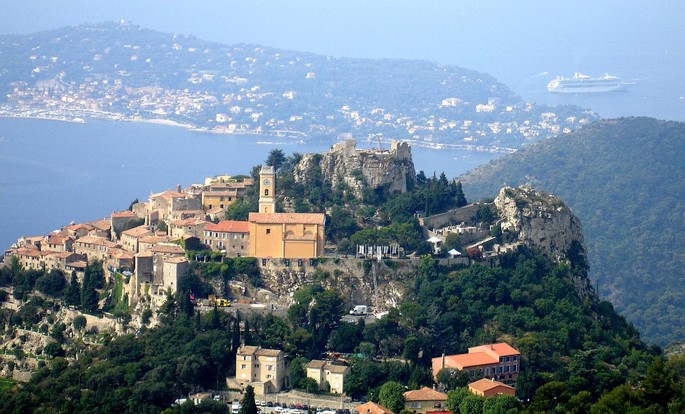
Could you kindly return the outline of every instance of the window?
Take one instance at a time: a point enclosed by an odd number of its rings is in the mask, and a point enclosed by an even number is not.
[[[267,259],[266,261],[266,259],[262,259],[262,266],[266,266]]]
[[[265,189],[264,191],[264,195],[267,196],[269,196],[269,189]]]
[[[273,369],[273,365],[267,365],[267,371],[272,371]]]
[[[271,233],[270,230],[272,230],[267,228],[266,230],[266,234],[270,234]]]
[[[254,364],[254,368],[259,368],[259,364]]]
[[[512,372],[517,372],[517,364],[513,364],[515,365],[512,365]]]
[[[285,259],[285,266],[288,267],[290,266],[290,259]]]
[[[246,364],[241,364],[241,369],[246,369]]]
[[[267,379],[273,379],[273,376],[271,374],[267,374]]]
[[[298,259],[297,262],[298,267],[302,267],[303,265],[303,261],[302,259]]]

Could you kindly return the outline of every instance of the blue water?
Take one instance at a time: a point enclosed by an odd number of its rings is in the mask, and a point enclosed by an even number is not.
[[[253,166],[263,163],[271,149],[281,148],[286,154],[327,151],[332,142],[300,144],[268,137],[218,135],[190,131],[175,127],[142,123],[91,121],[81,124],[42,120],[0,118],[0,248],[7,249],[18,237],[46,234],[72,221],[80,222],[96,220],[127,208],[134,199],[146,200],[150,193],[203,182],[205,177],[223,174],[249,174]],[[443,171],[452,178],[499,155],[494,154],[452,150],[438,150],[413,147],[412,151],[417,171],[424,170],[428,176]],[[357,148],[366,148],[369,144],[360,142]]]

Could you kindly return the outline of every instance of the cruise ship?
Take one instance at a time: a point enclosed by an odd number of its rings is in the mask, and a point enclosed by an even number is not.
[[[577,72],[572,78],[558,77],[548,83],[547,88],[549,92],[556,93],[594,93],[620,91],[625,89],[634,83],[628,82],[623,82],[620,78],[606,74],[600,77],[593,77]]]

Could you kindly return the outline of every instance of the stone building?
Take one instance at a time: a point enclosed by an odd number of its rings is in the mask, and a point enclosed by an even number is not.
[[[249,239],[249,256],[259,258],[309,259],[323,255],[325,236],[324,229],[326,216],[322,213],[275,213],[275,175],[272,167],[263,167],[260,172],[259,213],[249,213],[248,221]]]
[[[307,377],[314,379],[321,390],[325,390],[325,384],[328,383],[330,393],[342,394],[344,389],[344,382],[350,371],[349,367],[340,365],[332,365],[329,361],[317,360],[312,360],[307,364],[306,369]]]
[[[236,381],[243,390],[248,385],[253,386],[257,395],[261,395],[278,392],[286,387],[286,376],[285,355],[283,351],[271,349],[265,349],[255,346],[241,346],[236,353]]]

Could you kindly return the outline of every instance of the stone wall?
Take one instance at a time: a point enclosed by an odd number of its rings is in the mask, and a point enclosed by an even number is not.
[[[305,182],[315,167],[320,167],[325,182],[329,183],[334,188],[340,183],[345,183],[350,187],[357,198],[361,198],[364,187],[369,187],[374,190],[384,188],[391,192],[406,192],[408,188],[407,182],[415,178],[415,170],[411,155],[411,149],[408,143],[392,141],[391,150],[360,150],[355,148],[355,140],[347,140],[341,143],[334,144],[331,150],[320,154],[305,154],[295,168],[293,174],[296,182]]]
[[[419,219],[421,225],[428,229],[436,229],[448,226],[449,225],[455,225],[463,222],[468,224],[472,223],[480,205],[480,203],[476,203],[448,211],[444,213],[432,215],[428,217],[423,217]]]
[[[381,261],[352,258],[324,258],[317,260],[314,267],[304,260],[302,267],[296,266],[295,260],[290,262],[290,266],[286,266],[284,260],[267,260],[266,264],[260,266],[264,287],[275,294],[279,299],[279,305],[289,305],[292,299],[292,293],[302,286],[317,283],[326,288],[333,288],[338,290],[348,306],[359,304],[374,305],[376,296],[381,308],[396,306],[399,302],[405,290],[405,282],[415,274],[419,259],[396,259],[387,261]],[[374,293],[374,274],[376,279],[377,289]]]

